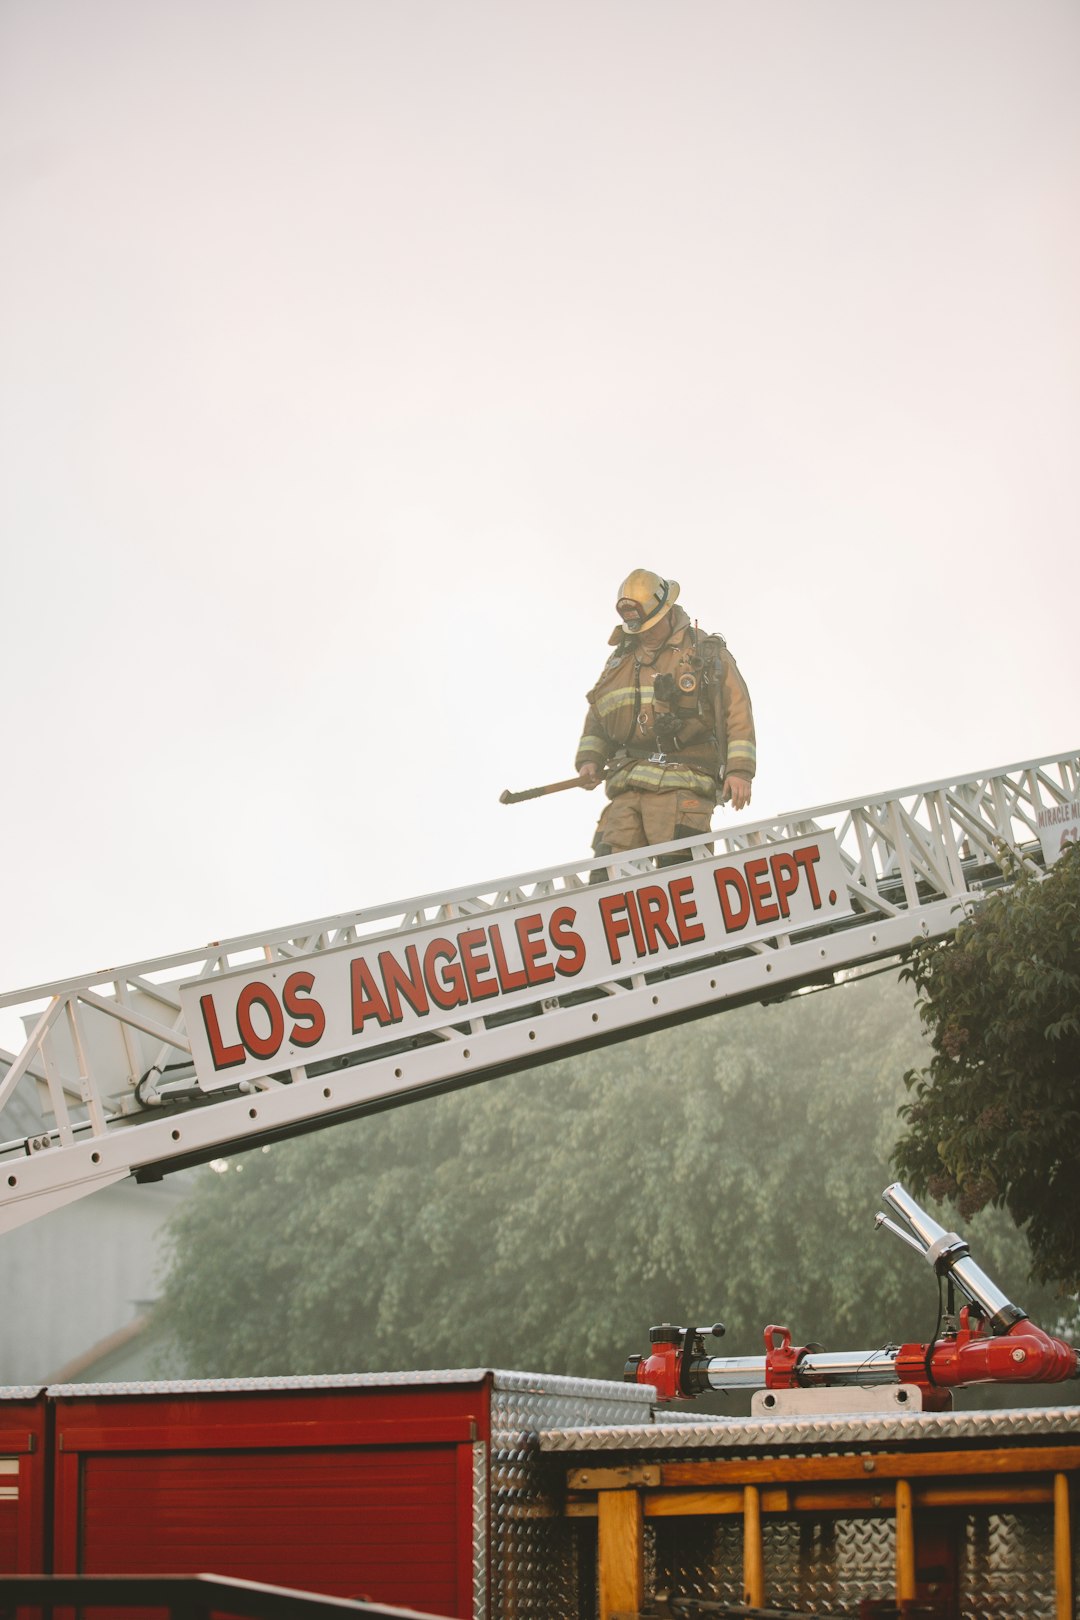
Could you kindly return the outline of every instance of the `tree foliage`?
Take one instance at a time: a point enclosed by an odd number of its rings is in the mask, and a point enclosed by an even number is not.
[[[224,1175],[204,1170],[198,1190],[175,1222],[164,1309],[193,1375],[248,1375],[482,1365],[618,1378],[627,1354],[646,1351],[649,1325],[663,1320],[728,1323],[729,1335],[717,1352],[759,1354],[766,1322],[787,1322],[798,1340],[856,1349],[930,1335],[937,1308],[931,1270],[872,1224],[893,1148],[903,1069],[926,1050],[908,993],[881,977],[767,1007],[751,1007],[356,1122],[236,1159]],[[1022,1283],[1023,1246],[1000,1219],[976,1239],[979,1258],[1007,1290]]]
[[[896,1151],[899,1170],[912,1186],[953,1202],[965,1218],[989,1204],[1004,1205],[1029,1238],[1035,1276],[1072,1292],[1080,1288],[1080,846],[1072,845],[1042,879],[1025,870],[1010,871],[1012,886],[989,895],[946,941],[917,945],[904,972],[917,986],[921,1016],[932,1036],[930,1064],[906,1076],[912,1098],[902,1111],[908,1128]]]

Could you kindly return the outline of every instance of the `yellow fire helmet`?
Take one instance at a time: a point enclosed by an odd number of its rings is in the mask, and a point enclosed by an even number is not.
[[[658,622],[678,598],[680,587],[677,581],[664,578],[647,569],[634,569],[619,587],[617,609],[627,634],[639,634]]]

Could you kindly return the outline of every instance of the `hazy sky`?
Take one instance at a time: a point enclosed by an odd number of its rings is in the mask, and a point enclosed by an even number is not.
[[[599,802],[578,793],[506,809],[498,792],[570,774],[587,691],[604,659],[618,581],[636,565],[674,575],[692,616],[726,635],[755,695],[761,767],[752,813],[763,815],[1076,748],[1080,455],[1080,6],[1055,0],[0,0],[0,531],[3,537],[4,817],[0,989],[383,900],[573,859],[587,848]]]

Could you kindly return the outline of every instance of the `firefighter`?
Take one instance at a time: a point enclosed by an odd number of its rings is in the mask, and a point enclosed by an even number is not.
[[[589,707],[575,762],[582,787],[598,787],[603,771],[609,802],[601,815],[592,842],[598,857],[708,831],[717,799],[741,810],[749,804],[756,761],[755,735],[749,691],[722,636],[702,633],[678,604],[679,583],[646,569],[634,569],[620,585],[616,606],[620,621],[609,639],[613,650],[588,698]]]

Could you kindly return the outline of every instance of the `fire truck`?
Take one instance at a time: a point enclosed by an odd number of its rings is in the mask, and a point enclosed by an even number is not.
[[[601,1382],[487,1368],[326,1378],[0,1390],[0,1571],[88,1576],[202,1571],[463,1617],[796,1614],[1073,1615],[1078,1409],[1057,1404],[980,1413],[949,1411],[949,1390],[971,1383],[1057,1384],[1076,1376],[1077,1353],[1001,1293],[954,1234],[893,1186],[878,1221],[929,1261],[942,1292],[942,1318],[931,1342],[829,1353],[769,1324],[761,1358],[708,1356],[709,1328],[659,1323],[620,1381]],[[1005,879],[1000,850],[1041,873],[1041,825],[1080,812],[1080,750],[962,778],[803,811],[670,846],[619,854],[239,938],[0,996],[23,1020],[22,1048],[0,1053],[0,1109],[16,1104],[31,1128],[0,1146],[0,1232],[127,1177],[145,1183],[180,1168],[751,1001],[773,1000],[949,932]],[[703,1390],[754,1389],[750,1418],[698,1415],[688,1405]]]

